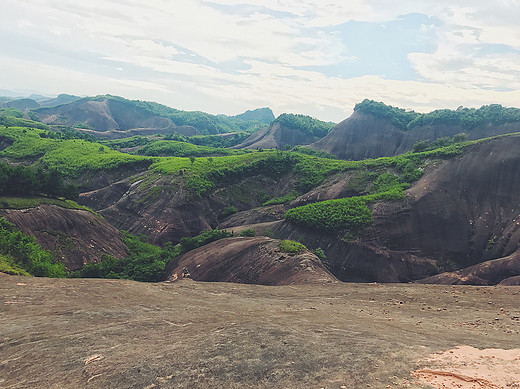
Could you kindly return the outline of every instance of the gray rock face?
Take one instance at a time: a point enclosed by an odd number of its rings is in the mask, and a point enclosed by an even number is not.
[[[167,266],[166,273],[168,280],[176,280],[183,277],[183,273],[189,272],[191,278],[197,281],[203,281],[247,283],[263,285],[286,285],[328,283],[337,281],[326,269],[317,257],[309,252],[294,254],[285,253],[281,250],[279,241],[265,237],[236,237],[222,239],[186,253],[175,259]]]
[[[26,234],[34,236],[41,247],[54,253],[56,257],[64,262],[68,270],[76,270],[88,263],[99,262],[104,253],[121,259],[127,255],[127,249],[123,242],[121,232],[101,218],[87,211],[63,208],[52,205],[41,205],[34,208],[22,210],[0,210],[0,215],[16,225],[20,230]]]
[[[430,125],[414,127],[407,131],[402,131],[386,119],[381,119],[369,114],[355,111],[352,116],[337,125],[328,135],[309,146],[315,150],[321,150],[335,155],[342,159],[353,160],[360,160],[370,158],[376,158],[384,156],[394,156],[411,150],[417,142],[425,140],[432,140],[443,137],[450,137],[463,132],[467,134],[469,140],[473,140],[502,134],[520,132],[520,122],[508,123],[500,125],[482,124],[470,130],[465,130],[457,126],[434,126]]]
[[[369,228],[354,242],[344,242],[341,236],[329,236],[300,229],[285,222],[278,224],[274,229],[276,237],[299,240],[311,248],[321,247],[327,255],[333,274],[345,281],[364,281],[397,282],[416,280],[438,273],[447,267],[465,268],[493,259],[498,260],[484,272],[482,267],[467,270],[471,273],[480,272],[479,280],[472,278],[477,283],[495,284],[506,278],[520,275],[514,260],[520,249],[520,155],[520,136],[510,136],[475,145],[463,155],[430,167],[423,177],[407,191],[405,200],[397,202],[380,202],[373,205],[374,224]],[[449,279],[455,282],[465,276],[461,274]],[[448,282],[449,277],[444,277],[442,282]],[[440,282],[441,278],[429,280]]]

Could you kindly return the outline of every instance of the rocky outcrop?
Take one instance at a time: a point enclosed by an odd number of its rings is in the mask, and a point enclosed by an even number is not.
[[[68,270],[72,271],[80,268],[86,264],[100,261],[101,257],[106,254],[121,258],[127,256],[127,250],[122,240],[121,232],[100,217],[88,211],[63,208],[53,205],[41,205],[34,208],[19,210],[0,210],[0,215],[16,225],[20,230],[26,234],[34,236],[41,247],[54,253],[56,257],[64,262]]]
[[[516,252],[508,256],[501,258],[484,262],[455,272],[446,272],[418,281],[422,283],[442,284],[492,285],[499,284],[504,285],[520,285],[520,250],[517,250]]]
[[[376,158],[384,156],[394,156],[412,150],[417,141],[432,140],[443,137],[452,137],[463,132],[467,134],[469,140],[473,140],[502,134],[520,132],[520,122],[506,123],[499,125],[492,125],[488,123],[481,124],[470,130],[464,130],[459,126],[439,125],[417,126],[405,131],[393,125],[389,119],[384,119],[355,110],[351,116],[337,125],[328,135],[309,146],[311,149],[324,151],[337,156],[342,159],[353,160],[360,160],[370,158]]]
[[[164,176],[154,181],[145,174],[142,181],[128,180],[82,195],[81,202],[99,210],[104,218],[118,228],[149,235],[155,243],[178,242],[183,236],[194,236],[205,230],[218,227],[236,231],[244,226],[280,239],[291,239],[301,242],[311,249],[323,248],[333,275],[344,281],[408,282],[426,278],[450,270],[461,269],[512,255],[520,248],[520,204],[517,197],[520,192],[520,136],[513,135],[486,141],[470,146],[459,156],[446,160],[430,161],[422,178],[406,191],[404,200],[389,202],[380,201],[370,205],[375,222],[356,238],[322,231],[309,231],[282,221],[287,208],[318,201],[356,195],[353,172],[339,173],[289,204],[267,207],[260,207],[265,200],[257,197],[260,192],[271,198],[290,193],[295,178],[288,175],[275,179],[260,175],[241,179],[216,190],[208,196],[194,197],[183,187],[182,180]],[[486,276],[479,283],[495,284],[515,276],[514,270]],[[239,212],[224,219],[220,215],[230,205],[237,207]]]
[[[324,151],[337,156],[342,159],[357,160],[395,155],[404,133],[396,127],[387,119],[381,119],[371,115],[355,111],[349,118],[339,123],[328,135],[309,146],[311,149]]]
[[[219,240],[189,252],[175,259],[168,265],[166,270],[167,280],[176,280],[185,276],[189,273],[189,277],[197,281],[229,282],[268,285],[286,285],[328,283],[336,281],[314,254],[307,252],[296,254],[289,254],[280,250],[280,241],[264,237],[236,237]]]
[[[291,148],[298,145],[307,145],[317,141],[319,137],[308,134],[296,129],[292,129],[284,126],[279,123],[273,123],[272,125],[254,133],[243,142],[233,148],[241,149],[245,148],[250,149],[264,148],[265,149],[284,149],[288,144]]]

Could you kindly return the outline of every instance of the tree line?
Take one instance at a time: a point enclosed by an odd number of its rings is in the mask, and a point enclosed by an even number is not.
[[[65,182],[61,173],[54,169],[46,171],[39,167],[37,168],[19,165],[15,166],[4,163],[0,163],[0,195],[23,196],[27,196],[42,195],[54,198],[62,197],[74,200],[78,198],[79,194],[77,186]]]

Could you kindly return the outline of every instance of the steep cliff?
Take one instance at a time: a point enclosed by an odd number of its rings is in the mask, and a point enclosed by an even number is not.
[[[458,134],[466,133],[468,141],[503,134],[520,132],[520,121],[507,122],[498,124],[484,121],[468,130],[457,123],[445,123],[412,126],[408,128],[398,127],[391,119],[356,110],[351,116],[337,125],[328,135],[308,146],[313,149],[327,152],[337,156],[342,159],[353,160],[358,160],[398,155],[411,150],[418,141],[433,140],[444,137],[452,137]]]

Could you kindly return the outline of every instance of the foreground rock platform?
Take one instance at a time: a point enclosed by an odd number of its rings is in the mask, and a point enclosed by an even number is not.
[[[509,350],[520,347],[520,309],[517,304],[520,293],[520,287],[510,286],[486,287],[402,284],[338,284],[270,287],[266,286],[195,282],[191,280],[151,284],[120,280],[52,279],[0,275],[0,388],[383,388],[432,388],[423,380],[427,373],[430,384],[436,382],[429,372],[441,368],[428,362],[429,355],[444,353],[461,346],[477,349],[496,349]],[[467,372],[450,371],[450,364],[441,366],[454,379],[467,377]],[[514,372],[503,371],[511,375],[505,384],[516,385]],[[492,377],[486,377],[489,388],[514,386],[497,386]]]

